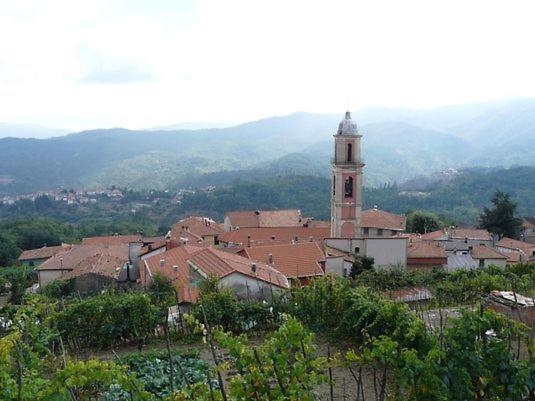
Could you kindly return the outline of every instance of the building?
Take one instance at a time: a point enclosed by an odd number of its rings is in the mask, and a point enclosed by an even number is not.
[[[321,226],[319,227],[308,227],[298,226],[296,227],[279,227],[245,228],[241,228],[226,232],[219,236],[219,241],[222,246],[231,247],[238,246],[249,247],[261,245],[284,244],[289,244],[293,242],[300,242],[321,241],[329,236],[330,232],[330,227]]]
[[[529,262],[531,258],[535,257],[535,244],[517,240],[508,237],[504,237],[497,243],[496,248],[499,252],[507,256],[513,257],[512,253],[518,253],[518,258],[521,263],[525,263]]]
[[[422,234],[420,238],[424,240],[429,240],[438,241],[449,244],[444,247],[451,249],[477,245],[483,245],[491,247],[495,244],[491,235],[487,230],[472,228],[456,228],[454,227]]]
[[[361,136],[358,131],[357,124],[351,118],[349,110],[339,125],[337,132],[334,136],[334,157],[332,163],[332,186],[331,209],[331,237],[341,237],[352,238],[361,235],[362,182],[362,170],[364,166],[360,156],[360,142]]]
[[[280,244],[249,247],[244,248],[239,254],[247,257],[253,261],[263,263],[271,266],[284,275],[291,283],[298,282],[302,285],[306,285],[314,277],[323,275],[325,270],[325,255],[318,243],[314,242],[298,242],[291,244]]]
[[[362,181],[364,164],[360,156],[360,140],[362,136],[358,132],[357,125],[351,118],[350,112],[346,112],[345,118],[340,122],[337,132],[334,136],[334,155],[332,165],[331,227],[330,238],[325,239],[324,243],[332,255],[326,258],[326,272],[341,275],[347,275],[350,264],[349,260],[359,257],[372,257],[377,268],[405,267],[407,259],[407,240],[404,236],[392,235],[404,230],[404,218],[380,211],[376,208],[364,214],[368,220],[367,235],[362,234]],[[334,256],[335,251],[341,252],[347,256]],[[385,233],[391,234],[385,237]]]
[[[259,210],[253,211],[236,211],[228,212],[224,219],[224,227],[225,231],[229,231],[240,228],[260,228],[283,227],[294,227],[303,226],[305,220],[302,218],[300,210],[294,209],[287,210],[279,210],[263,211]]]
[[[407,252],[407,269],[425,271],[431,271],[435,268],[442,268],[448,264],[448,258],[446,252],[439,242],[427,241],[415,241],[409,240]]]
[[[394,236],[404,232],[406,228],[406,216],[395,214],[380,210],[375,206],[373,209],[362,211],[361,216],[361,221],[362,235],[366,237]]]
[[[477,245],[469,247],[469,252],[472,257],[477,263],[480,268],[491,266],[504,267],[506,266],[508,257],[494,249],[490,247],[482,245]]]
[[[219,242],[219,237],[224,231],[223,227],[210,218],[204,217],[192,216],[179,221],[173,225],[169,234],[168,235],[171,239],[184,242],[188,242],[192,244],[197,243],[203,243],[211,245],[217,245]]]
[[[527,297],[518,293],[507,291],[493,291],[486,297],[485,306],[520,322],[533,329],[535,324],[535,303],[533,297]]]
[[[85,276],[80,282],[79,288],[94,288],[95,286],[89,283],[81,283],[82,280],[89,281],[95,276],[101,274],[106,277],[105,281],[113,275],[113,268],[118,274],[121,269],[125,269],[124,276],[129,276],[130,280],[135,280],[136,276],[136,268],[130,261],[130,249],[128,244],[108,245],[85,245],[74,245],[68,250],[64,252],[58,253],[41,264],[37,269],[39,286],[43,289],[48,283],[61,278],[75,278]],[[115,279],[119,280],[119,273]]]
[[[535,244],[535,217],[533,217],[529,219],[523,219],[521,230],[521,237],[522,241],[530,243]]]
[[[285,276],[272,267],[266,264],[252,261],[245,257],[213,248],[204,248],[187,245],[182,245],[143,260],[142,270],[140,273],[141,281],[145,286],[149,286],[155,274],[159,273],[171,278],[178,291],[180,303],[195,303],[199,293],[199,286],[202,281],[214,276],[221,287],[229,288],[237,298],[246,299],[269,299],[276,293],[289,288],[289,283]]]
[[[35,268],[41,264],[55,255],[68,250],[73,246],[69,244],[60,244],[62,245],[49,247],[45,246],[40,248],[29,250],[23,251],[18,259],[23,266]]]

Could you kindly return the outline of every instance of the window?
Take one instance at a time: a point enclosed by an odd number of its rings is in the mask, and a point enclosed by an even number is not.
[[[377,235],[379,236],[383,236],[383,229],[377,229]]]
[[[336,180],[336,176],[333,176],[333,195],[335,195]]]
[[[369,228],[363,228],[363,234],[366,236],[370,235],[369,234]]]
[[[347,147],[347,162],[351,162],[352,160],[352,144],[348,144]]]
[[[348,198],[352,198],[353,196],[353,178],[351,177],[347,177],[345,181],[345,197]]]
[[[356,254],[354,255],[358,255],[360,252],[360,248],[359,247],[355,247],[354,253]]]
[[[347,268],[343,268],[343,277],[348,277],[348,270]]]
[[[479,267],[482,268],[484,267],[484,259],[480,259],[479,262]]]

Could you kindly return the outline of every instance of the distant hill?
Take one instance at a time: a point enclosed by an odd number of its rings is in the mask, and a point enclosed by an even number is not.
[[[16,124],[0,123],[0,139],[9,137],[14,138],[34,138],[43,139],[65,135],[69,133],[68,130],[52,128],[31,124]]]
[[[229,183],[238,178],[298,174],[329,176],[332,151],[332,136],[342,115],[298,112],[287,116],[274,117],[226,128],[133,131],[119,128],[88,131],[44,140],[12,138],[0,139],[0,193],[18,193],[60,187],[66,188],[117,185],[135,188],[173,188],[178,186]],[[399,182],[445,169],[478,166],[492,166],[535,165],[535,100],[499,102],[423,110],[369,109],[356,112],[354,116],[363,136],[362,155],[366,166],[365,185],[376,186],[388,182]]]
[[[375,205],[382,209],[396,213],[405,213],[416,210],[426,210],[434,212],[455,223],[475,224],[484,206],[490,206],[490,201],[495,191],[499,190],[510,193],[513,200],[518,203],[518,213],[522,216],[535,216],[535,167],[517,167],[508,169],[467,169],[459,172],[447,182],[433,180],[417,193],[411,194],[396,185],[388,185],[377,188],[364,188],[363,196],[364,208],[371,208]],[[330,219],[330,194],[331,182],[329,178],[293,175],[289,176],[258,177],[253,181],[247,179],[223,186],[210,193],[201,192],[186,196],[181,206],[181,214],[189,215],[198,213],[220,219],[228,210],[250,209],[269,209],[300,208],[305,215],[321,219]]]

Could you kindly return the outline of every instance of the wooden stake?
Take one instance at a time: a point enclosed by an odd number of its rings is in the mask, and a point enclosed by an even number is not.
[[[200,308],[202,313],[207,335],[208,340],[210,347],[212,355],[216,368],[220,367],[217,357],[215,347],[213,343],[211,328],[207,320],[204,308],[201,303]],[[220,370],[216,369],[221,393],[222,393],[223,401],[228,401],[227,398],[225,389],[224,384]]]

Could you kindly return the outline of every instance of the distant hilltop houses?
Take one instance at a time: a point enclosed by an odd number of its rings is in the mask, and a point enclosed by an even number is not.
[[[40,197],[45,196],[57,202],[62,202],[70,205],[75,204],[80,204],[97,203],[100,197],[106,197],[115,200],[120,200],[124,196],[121,190],[113,188],[114,189],[87,189],[71,190],[61,189],[42,191],[24,195],[14,196],[5,196],[0,199],[4,205],[12,205],[19,201],[26,200],[35,201]]]
[[[296,285],[306,285],[315,277],[325,275],[348,276],[356,263],[365,259],[372,262],[375,268],[426,271],[437,269],[448,271],[477,269],[491,265],[502,267],[511,264],[535,261],[535,224],[531,221],[524,221],[522,241],[503,237],[499,242],[487,230],[453,227],[420,235],[406,232],[406,216],[383,211],[378,206],[362,211],[362,185],[365,165],[361,157],[361,133],[348,111],[333,135],[334,153],[332,161],[331,218],[326,221],[318,221],[302,213],[299,209],[277,210],[245,210],[229,211],[221,222],[204,216],[191,216],[176,222],[165,236],[150,238],[139,235],[119,235],[84,238],[80,244],[65,244],[26,251],[20,256],[20,262],[37,270],[40,288],[58,280],[70,280],[78,292],[93,292],[108,287],[130,287],[149,288],[158,275],[167,277],[177,290],[179,303],[185,305],[196,303],[202,281],[211,278],[231,290],[239,298],[267,299]],[[78,199],[97,196],[122,197],[119,190],[48,193],[65,201],[64,197]],[[429,292],[414,289],[398,297],[408,301],[430,296]]]

